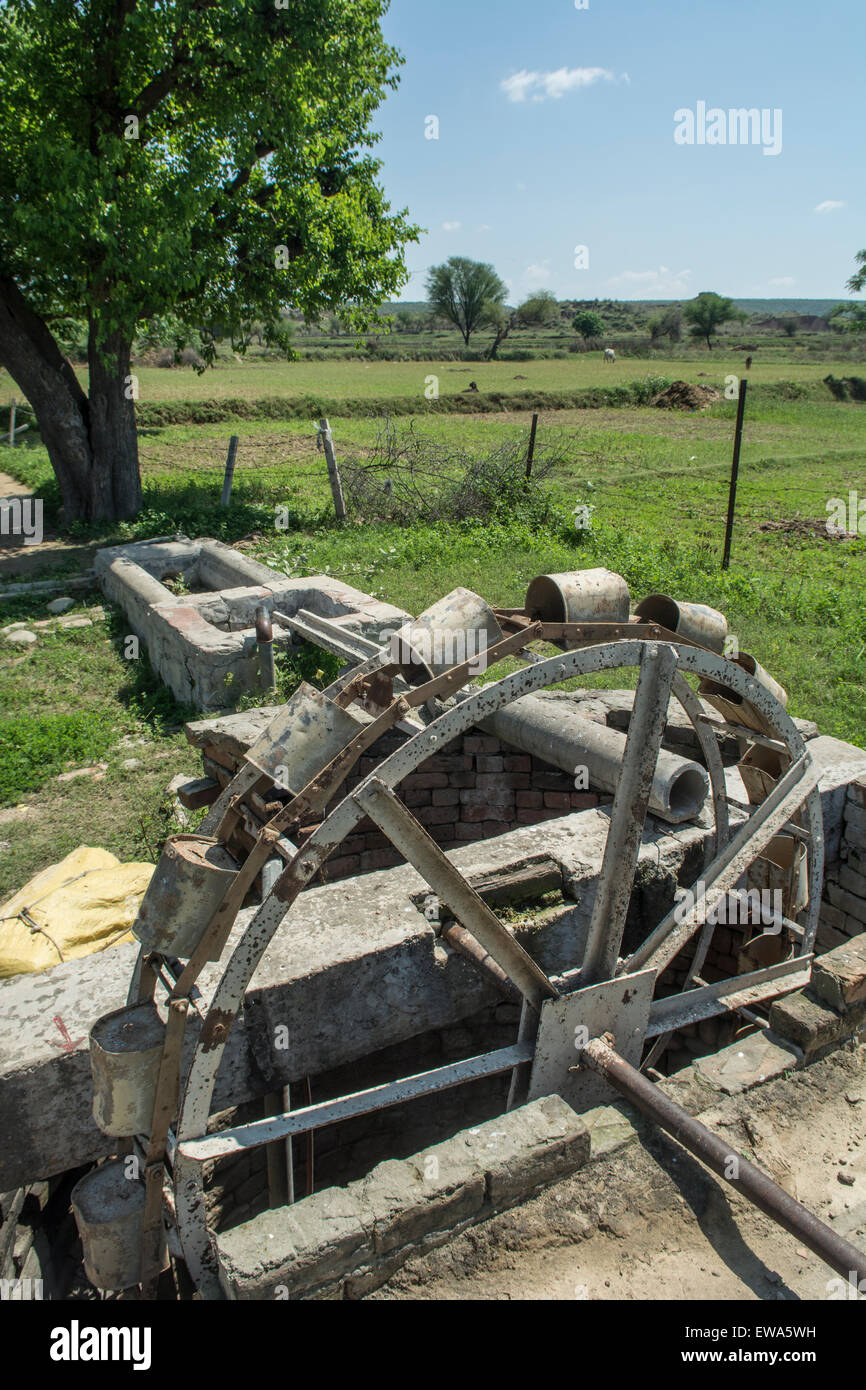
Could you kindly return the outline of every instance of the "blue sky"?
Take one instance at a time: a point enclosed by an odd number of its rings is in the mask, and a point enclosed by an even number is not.
[[[685,298],[707,288],[738,297],[845,297],[855,252],[866,245],[866,120],[866,5],[863,0],[663,0],[592,0],[581,10],[568,0],[393,0],[384,33],[405,55],[401,85],[377,113],[383,181],[394,206],[405,206],[428,233],[406,255],[412,278],[402,298],[423,299],[426,268],[456,254],[492,262],[508,284],[512,303],[541,287],[563,298]],[[676,144],[674,112],[698,109],[698,102],[725,112],[740,107],[781,112],[781,152],[764,155],[762,144]],[[439,119],[439,139],[425,139],[425,119],[434,114]],[[589,269],[575,269],[575,246],[589,247]],[[770,116],[766,144],[778,137],[777,118]]]

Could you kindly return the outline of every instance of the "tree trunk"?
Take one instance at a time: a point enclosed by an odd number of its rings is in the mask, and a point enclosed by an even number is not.
[[[119,333],[103,339],[100,353],[98,325],[91,324],[89,349],[90,391],[89,400],[44,320],[30,308],[14,281],[0,276],[0,364],[7,369],[31,405],[60,488],[65,522],[129,519],[135,516],[141,505],[134,404],[129,384],[130,346]]]
[[[90,494],[89,519],[131,519],[138,513],[142,504],[133,385],[130,367],[131,344],[118,332],[101,337],[98,324],[91,321],[88,348],[90,387],[90,437],[93,459]]]

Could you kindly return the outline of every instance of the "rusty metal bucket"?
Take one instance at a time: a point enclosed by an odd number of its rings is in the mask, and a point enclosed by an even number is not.
[[[628,587],[624,577],[602,568],[538,576],[530,582],[526,594],[525,609],[529,616],[545,622],[602,623],[624,623],[628,621],[630,600]]]
[[[764,851],[751,865],[748,872],[748,887],[781,893],[782,911],[788,918],[793,918],[807,907],[809,902],[808,848],[801,840],[789,834],[782,833],[774,837]]]
[[[718,654],[723,655],[728,629],[727,619],[721,612],[705,605],[678,601],[661,594],[653,594],[642,600],[635,610],[636,616],[658,624],[683,637],[699,644]]]
[[[112,1160],[89,1172],[76,1184],[71,1193],[71,1202],[83,1248],[85,1271],[90,1282],[98,1289],[119,1290],[132,1287],[140,1282],[140,1252],[145,1200],[145,1185],[139,1178],[127,1176],[128,1167],[136,1161],[130,1157]],[[165,1268],[168,1262],[166,1242],[163,1234],[160,1268]]]
[[[91,1070],[93,1085],[93,1117],[102,1132],[115,1137],[131,1136],[150,1130],[154,1098],[165,1034],[165,1026],[152,1000],[105,1014],[93,1027],[89,1036]]]
[[[760,805],[771,793],[790,763],[790,758],[785,759],[784,766],[782,756],[778,751],[755,744],[751,746],[746,754],[736,766],[744,784],[750,804]]]
[[[708,679],[702,679],[697,693],[714,706],[728,722],[763,732],[772,731],[768,723],[747,700],[725,685]],[[761,686],[773,695],[783,708],[787,706],[788,697],[786,692],[750,654],[740,653],[734,664],[738,665]]]
[[[141,904],[132,930],[146,948],[187,960],[191,956],[238,870],[238,863],[216,839],[191,835],[178,835],[168,839]]]
[[[311,685],[304,682],[275,717],[246,754],[246,760],[260,771],[271,777],[275,785],[296,795],[358,735],[363,724]]]
[[[503,639],[503,633],[492,609],[482,597],[465,588],[457,588],[424,612],[416,619],[403,625],[391,638],[392,659],[397,664],[404,679],[413,686],[421,685],[456,666],[470,660],[476,663],[478,675],[486,669],[486,650]]]

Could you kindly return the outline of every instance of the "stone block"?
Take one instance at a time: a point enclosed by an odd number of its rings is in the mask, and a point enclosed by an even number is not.
[[[822,1001],[835,1010],[843,1013],[866,999],[866,932],[818,958],[813,965],[811,991]]]

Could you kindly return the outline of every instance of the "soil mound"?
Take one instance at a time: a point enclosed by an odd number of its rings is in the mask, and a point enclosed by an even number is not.
[[[651,402],[653,406],[669,409],[692,410],[705,409],[722,397],[716,388],[693,384],[683,381],[675,381],[665,390],[654,397]]]

